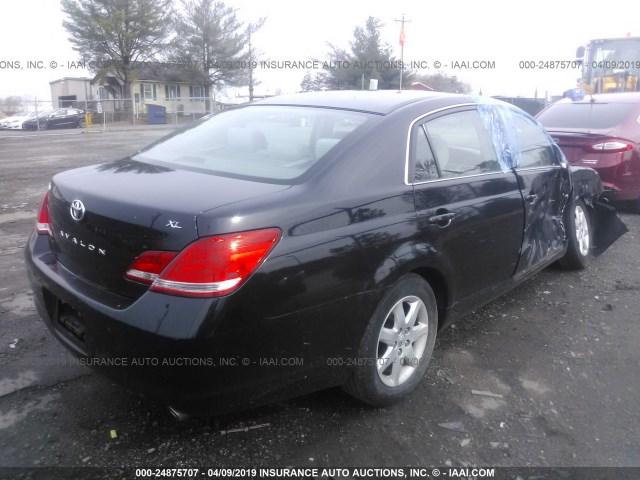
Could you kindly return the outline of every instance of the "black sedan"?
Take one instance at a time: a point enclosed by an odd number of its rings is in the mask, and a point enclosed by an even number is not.
[[[257,405],[337,385],[372,405],[387,405],[404,397],[416,387],[427,367],[438,331],[480,305],[505,292],[557,260],[566,267],[582,268],[625,230],[613,209],[597,201],[603,187],[592,169],[570,167],[557,146],[531,117],[510,105],[451,94],[383,91],[379,92],[327,92],[277,97],[226,111],[196,123],[123,160],[60,173],[53,178],[26,249],[26,261],[38,311],[55,337],[85,362],[132,389],[160,398],[178,412],[218,412]],[[606,229],[593,227],[607,221]]]
[[[48,127],[48,123],[50,115],[55,111],[53,110],[42,111],[22,123],[22,130],[46,130]]]
[[[83,110],[72,108],[60,108],[62,109],[51,110],[43,112],[23,122],[22,128],[26,130],[45,130],[51,128],[83,128],[86,126],[85,113]]]

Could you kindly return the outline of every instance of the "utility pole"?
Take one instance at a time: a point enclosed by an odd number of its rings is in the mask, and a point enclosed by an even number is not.
[[[254,59],[254,53],[252,47],[252,40],[253,26],[251,25],[247,28],[248,48],[248,66],[249,97],[249,101],[253,103],[254,97],[254,83],[252,62]]]
[[[254,74],[254,70],[256,69],[258,62],[258,58],[263,54],[259,51],[256,51],[252,43],[252,35],[261,29],[266,21],[265,16],[255,22],[248,25],[246,32],[248,43],[247,59],[248,63],[249,101],[252,102],[254,99],[254,87],[258,82],[255,81]]]
[[[399,42],[401,46],[401,58],[400,79],[400,83],[399,88],[401,92],[402,89],[403,77],[404,63],[403,56],[404,51],[405,35],[404,27],[405,23],[410,23],[410,20],[405,20],[405,14],[402,14],[402,19],[395,19],[395,21],[401,23],[401,29],[400,33]]]

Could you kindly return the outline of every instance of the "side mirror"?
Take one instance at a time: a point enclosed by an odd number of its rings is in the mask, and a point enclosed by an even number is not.
[[[583,46],[579,46],[576,51],[576,59],[581,60],[584,58],[585,51],[585,47]]]

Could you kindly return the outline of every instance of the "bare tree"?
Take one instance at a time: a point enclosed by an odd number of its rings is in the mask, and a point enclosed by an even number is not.
[[[22,98],[18,96],[9,96],[3,99],[0,99],[0,112],[10,113],[14,113],[22,111],[24,107]]]
[[[63,22],[64,27],[69,33],[73,48],[81,54],[83,60],[88,62],[88,68],[99,76],[113,75],[123,84],[125,97],[131,98],[131,85],[136,67],[141,63],[154,58],[166,45],[165,41],[170,33],[170,27],[172,12],[172,0],[61,0],[62,10],[68,16]]]

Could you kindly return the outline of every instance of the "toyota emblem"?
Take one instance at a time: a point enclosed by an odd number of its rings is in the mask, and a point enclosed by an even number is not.
[[[79,221],[84,217],[85,213],[85,206],[81,201],[76,199],[71,202],[70,211],[71,216],[74,220]]]

